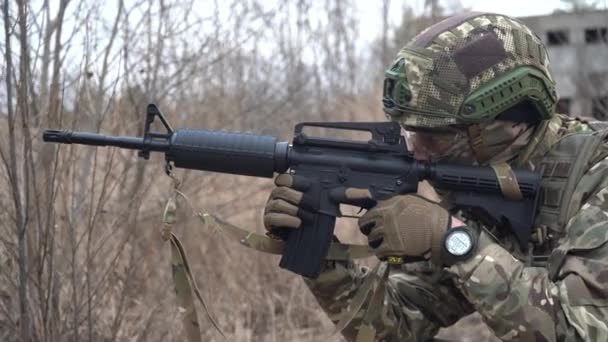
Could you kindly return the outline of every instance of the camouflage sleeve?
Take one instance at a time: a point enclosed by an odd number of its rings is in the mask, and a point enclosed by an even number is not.
[[[433,338],[441,326],[449,326],[462,317],[472,312],[472,307],[447,278],[441,279],[435,273],[434,280],[423,280],[423,277],[415,276],[404,266],[400,269],[392,270],[386,284],[383,303],[382,307],[373,308],[380,311],[371,322],[376,334],[376,340],[391,341],[425,341]],[[370,276],[370,271],[366,268],[357,266],[352,262],[347,263],[335,263],[328,265],[317,280],[305,279],[307,284],[321,306],[333,322],[337,323],[339,315],[346,310],[366,277]],[[355,341],[368,301],[342,333],[348,341]]]
[[[453,266],[448,270],[457,276],[457,286],[501,340],[544,341],[608,341],[608,253],[608,204],[605,200],[608,188],[604,188],[587,201],[568,223],[565,237],[560,240],[560,246],[550,255],[548,268],[527,267],[482,232],[477,255],[468,261]]]

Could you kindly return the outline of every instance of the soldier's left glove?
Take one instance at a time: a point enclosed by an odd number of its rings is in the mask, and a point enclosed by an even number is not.
[[[304,197],[304,191],[310,187],[310,181],[304,177],[287,174],[280,174],[275,179],[275,187],[268,198],[264,212],[263,221],[268,235],[274,238],[286,240],[290,229],[299,229],[304,219],[313,215],[304,208],[302,201]]]
[[[401,195],[382,201],[378,201],[377,205],[365,213],[359,220],[359,226],[362,233],[368,236],[368,243],[378,258],[384,260],[390,257],[421,257],[426,259],[430,258],[433,263],[440,265],[441,246],[444,235],[451,224],[451,216],[448,211],[436,203],[417,195]]]

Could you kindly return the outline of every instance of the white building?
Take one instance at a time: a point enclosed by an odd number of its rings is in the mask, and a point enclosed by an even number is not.
[[[608,10],[573,13],[556,13],[549,15],[518,18],[524,22],[540,37],[547,47],[550,60],[557,84],[557,91],[560,98],[558,105],[558,111],[576,116],[593,116],[608,121],[608,36],[607,31],[608,25]]]

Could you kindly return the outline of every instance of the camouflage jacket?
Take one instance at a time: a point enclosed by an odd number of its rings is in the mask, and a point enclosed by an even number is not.
[[[545,253],[550,255],[547,262],[539,266],[533,264],[521,253],[508,235],[497,238],[476,222],[467,220],[467,224],[482,229],[476,254],[468,260],[448,268],[435,269],[428,263],[409,264],[392,271],[386,283],[383,305],[372,324],[376,332],[376,339],[383,341],[423,341],[432,339],[440,327],[449,326],[462,317],[476,311],[500,339],[507,341],[608,341],[608,202],[605,197],[608,192],[608,159],[601,159],[586,171],[576,185],[574,192],[581,194],[581,200],[555,239],[555,244]],[[358,288],[369,274],[368,270],[350,262],[329,264],[317,280],[305,280],[322,307],[334,321],[348,306]],[[528,163],[538,165],[543,162],[544,155],[560,138],[569,134],[588,133],[591,129],[584,123],[559,116],[545,124],[544,128],[534,136],[529,148],[520,155]],[[361,312],[342,332],[348,340],[354,340],[363,315]]]

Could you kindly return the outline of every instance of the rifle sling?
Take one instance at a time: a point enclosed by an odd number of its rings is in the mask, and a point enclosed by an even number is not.
[[[174,191],[167,202],[163,216],[164,227],[160,234],[164,241],[169,241],[171,248],[171,260],[172,272],[179,311],[182,315],[182,319],[186,335],[189,342],[201,342],[201,335],[197,312],[192,293],[194,293],[206,312],[207,317],[217,331],[226,339],[225,335],[211,314],[208,306],[197,286],[191,271],[183,245],[172,231],[172,225],[176,222],[177,200],[178,195],[185,199],[204,225],[224,233],[229,237],[244,246],[263,252],[273,254],[281,254],[285,246],[285,242],[238,227],[211,214],[196,211],[188,197],[178,189],[180,182],[170,175],[174,182]],[[356,299],[348,310],[342,313],[332,337],[340,332],[349,324],[366,301],[370,298],[383,298],[384,288],[382,280],[389,273],[385,263],[379,263],[375,269],[374,276],[370,276],[355,296]],[[332,242],[326,260],[344,261],[372,256],[373,254],[367,245],[347,244]],[[364,330],[357,339],[358,342],[372,341],[375,332]],[[371,332],[372,340],[368,337]]]
[[[518,201],[522,199],[523,197],[520,187],[515,174],[511,168],[506,162],[491,165],[495,173],[501,190],[504,197],[509,200]]]
[[[188,342],[202,342],[199,322],[195,304],[193,298],[193,292],[203,307],[208,318],[218,332],[226,339],[225,335],[209,311],[208,306],[201,293],[192,274],[185,251],[182,243],[172,231],[172,226],[175,222],[177,206],[176,195],[175,193],[167,202],[163,216],[163,228],[161,232],[161,236],[164,241],[169,241],[171,248],[171,261],[172,273],[178,306],[179,313],[182,315],[182,320]]]

